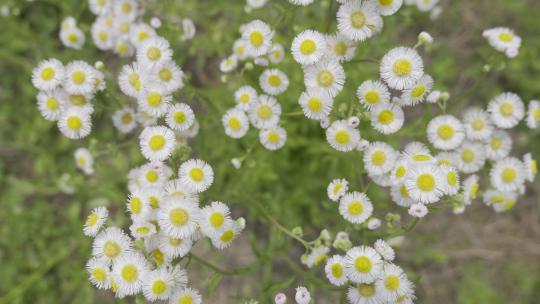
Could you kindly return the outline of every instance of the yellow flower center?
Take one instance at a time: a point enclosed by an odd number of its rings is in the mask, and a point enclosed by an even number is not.
[[[393,291],[397,290],[400,284],[400,281],[398,277],[394,275],[388,275],[384,281],[384,284],[387,289]]]
[[[393,122],[394,120],[394,114],[392,111],[388,110],[384,110],[379,113],[378,118],[379,123],[384,124],[382,125],[387,125]]]
[[[175,247],[180,245],[182,243],[182,239],[170,237],[169,236],[168,241],[170,245]]]
[[[400,192],[403,197],[408,198],[409,196],[409,194],[407,189],[405,185],[402,185],[400,188]]]
[[[401,178],[405,176],[406,172],[407,172],[406,167],[402,166],[401,166],[397,168],[395,175],[396,177]]]
[[[150,149],[154,151],[158,151],[162,149],[165,145],[166,143],[164,136],[160,135],[155,135],[151,137],[149,141],[149,145]]]
[[[131,4],[126,2],[124,3],[123,4],[121,8],[123,13],[127,13],[126,14],[131,12],[132,8]]]
[[[249,94],[245,93],[243,94],[241,94],[239,98],[240,102],[244,103],[245,104],[249,102],[250,101],[250,97]]]
[[[380,166],[384,164],[386,160],[386,156],[384,152],[382,151],[375,151],[372,155],[371,160],[372,158],[372,163],[377,166]]]
[[[454,135],[454,128],[448,124],[444,124],[440,126],[437,131],[439,137],[444,140],[448,140],[452,138]]]
[[[128,83],[138,91],[140,90],[141,83],[140,82],[140,78],[138,74],[137,73],[133,73],[129,75],[128,76]]]
[[[412,159],[416,161],[429,161],[433,158],[429,155],[423,154],[417,154],[413,155]]]
[[[84,72],[80,71],[76,71],[72,73],[71,77],[73,82],[77,84],[81,84],[85,82],[86,76],[86,75]]]
[[[366,25],[366,18],[363,12],[359,10],[354,12],[350,15],[350,21],[353,27],[357,29],[359,29]]]
[[[412,69],[412,65],[410,61],[407,59],[398,59],[393,65],[393,71],[396,75],[401,76],[406,76],[411,73]]]
[[[210,223],[214,228],[218,228],[221,227],[225,220],[225,219],[222,213],[218,212],[215,212],[210,215]]]
[[[313,112],[319,112],[322,110],[323,104],[322,100],[318,98],[314,97],[312,97],[308,100],[307,105],[309,110]]]
[[[344,56],[346,53],[348,49],[347,45],[343,42],[339,41],[341,42],[337,42],[334,46],[334,51],[337,56]]]
[[[180,226],[184,225],[188,222],[189,218],[189,216],[185,209],[181,208],[173,208],[169,213],[169,218],[172,224],[176,226]]]
[[[58,101],[53,97],[52,97],[48,99],[46,103],[46,106],[49,110],[54,111],[58,109]]]
[[[447,176],[447,183],[452,186],[456,186],[457,184],[457,177],[455,173],[456,172],[450,171]]]
[[[167,290],[167,285],[165,281],[160,279],[155,281],[154,281],[152,285],[152,292],[157,295],[161,295],[165,293]]]
[[[280,86],[282,82],[280,77],[276,75],[272,75],[268,77],[268,82],[271,86],[276,87]]]
[[[118,243],[114,242],[116,241],[109,240],[104,244],[103,251],[105,255],[109,258],[113,258],[119,255],[121,250],[121,249]]]
[[[380,96],[378,92],[374,90],[367,91],[364,97],[367,102],[372,105],[374,105],[380,102]]]
[[[537,162],[536,160],[532,160],[530,164],[530,169],[533,174],[533,175],[537,175],[538,171]]]
[[[158,198],[154,196],[150,196],[149,199],[150,206],[154,209],[160,208],[159,207],[159,202]]]
[[[485,124],[483,120],[481,119],[476,119],[472,121],[471,125],[473,130],[478,131],[482,130],[484,128]]]
[[[414,98],[419,98],[423,96],[426,90],[425,85],[423,84],[419,84],[413,88],[411,92],[411,96]]]
[[[154,47],[149,47],[147,51],[147,58],[151,60],[152,61],[156,61],[160,59],[161,57],[161,51],[158,47],[152,46]]]
[[[120,54],[125,54],[127,52],[128,48],[127,44],[123,43],[119,43],[117,44],[116,45],[116,51]]]
[[[172,78],[172,73],[168,68],[164,68],[159,71],[159,78],[163,81],[169,82]]]
[[[472,185],[471,186],[469,190],[469,196],[473,199],[475,199],[477,194],[477,192],[479,188],[479,184],[476,183]]]
[[[331,266],[331,271],[332,275],[336,278],[341,278],[343,275],[343,268],[340,263],[336,263]]]
[[[334,195],[337,195],[342,188],[343,190],[344,185],[340,183],[338,185],[337,183],[334,187],[333,192]]]
[[[502,146],[502,139],[498,138],[493,138],[490,142],[490,146],[493,150],[497,150],[501,148]]]
[[[274,144],[278,142],[280,138],[279,133],[274,131],[270,131],[267,136],[267,138],[269,142]]]
[[[173,117],[174,121],[178,124],[183,124],[186,120],[186,114],[183,112],[181,111],[177,111],[179,112],[174,113]]]
[[[98,222],[99,218],[98,214],[94,213],[91,213],[87,218],[86,222],[86,226],[91,227],[95,225]]]
[[[48,81],[54,78],[55,74],[55,70],[54,69],[50,67],[45,67],[41,72],[41,76],[42,80]]]
[[[272,115],[272,109],[270,106],[266,105],[261,105],[258,109],[257,113],[259,118],[265,120],[269,119]]]
[[[189,173],[190,178],[195,181],[198,182],[202,181],[204,178],[204,173],[202,169],[200,168],[192,168]]]
[[[232,130],[236,131],[240,129],[241,127],[241,123],[239,119],[235,117],[231,117],[229,120],[229,126]]]
[[[121,271],[121,276],[124,281],[131,283],[137,280],[139,274],[138,270],[136,266],[132,264],[128,264],[124,266]]]
[[[372,297],[375,293],[375,289],[373,285],[374,284],[360,284],[358,287],[358,291],[361,296],[364,297]]]
[[[370,259],[368,257],[364,256],[359,256],[361,257],[356,258],[355,263],[355,269],[358,271],[362,273],[366,273],[370,271],[372,267],[372,263]]]
[[[380,5],[383,6],[388,6],[392,4],[393,2],[393,0],[378,0]]]
[[[193,302],[192,296],[188,295],[185,295],[183,296],[179,299],[178,304],[192,304]]]
[[[510,33],[501,33],[499,36],[500,40],[504,42],[511,42],[513,39],[513,35]]]
[[[107,275],[105,270],[102,268],[95,268],[92,270],[92,274],[95,280],[99,282],[103,282],[107,279]]]
[[[84,95],[69,95],[69,101],[72,105],[77,106],[83,106],[87,103],[86,98]]]
[[[150,92],[147,97],[148,106],[149,105],[153,107],[157,107],[161,105],[162,101],[162,97],[160,93],[154,92]]]
[[[328,87],[332,85],[334,82],[334,77],[332,73],[330,71],[326,70],[323,70],[318,74],[317,79],[318,85],[324,87]]]
[[[149,233],[150,231],[150,229],[148,227],[144,226],[140,227],[139,226],[136,230],[137,234],[141,235],[145,235]]]
[[[158,173],[152,170],[146,173],[146,179],[151,182],[155,182],[157,181],[159,177]]]
[[[513,107],[512,103],[508,102],[504,102],[506,103],[502,103],[499,108],[501,114],[506,117],[512,116],[513,112]]]
[[[474,161],[475,160],[475,156],[474,151],[473,151],[470,149],[464,149],[461,154],[461,158],[463,162],[468,163],[470,163]]]
[[[139,41],[143,41],[147,39],[149,37],[149,33],[144,31],[142,31],[138,33],[138,39]]]
[[[225,243],[231,242],[234,236],[234,232],[231,230],[227,230],[221,235],[220,240]]]
[[[339,130],[335,135],[335,140],[338,144],[343,145],[345,145],[349,143],[350,139],[350,135],[347,131],[343,130]]]
[[[78,131],[77,130],[81,129],[82,125],[82,122],[80,118],[76,116],[72,116],[67,119],[67,125],[69,129]]]
[[[142,202],[140,198],[138,197],[132,197],[130,201],[130,209],[132,213],[137,214],[141,212],[142,206]]]
[[[253,46],[258,47],[262,45],[264,41],[264,37],[261,32],[255,31],[250,34],[250,42]]]
[[[300,50],[301,54],[305,55],[309,55],[316,51],[317,47],[316,43],[313,40],[309,39],[305,39],[300,45]]]
[[[78,34],[72,33],[67,36],[69,37],[67,37],[70,42],[75,43],[78,41],[78,36],[76,35]]]
[[[131,123],[133,119],[131,114],[130,113],[126,113],[122,115],[121,120],[123,124],[127,124]]]
[[[532,113],[532,115],[535,121],[540,121],[540,108],[535,108]]]
[[[350,203],[348,207],[348,210],[351,215],[356,216],[360,215],[363,211],[363,205],[358,201],[354,201]]]
[[[427,174],[421,174],[417,179],[417,187],[421,190],[425,192],[427,192],[432,191],[435,187],[436,184],[434,176],[426,173]]]
[[[511,183],[514,181],[515,181],[517,173],[515,169],[513,168],[506,168],[502,171],[501,176],[502,180],[506,183]]]

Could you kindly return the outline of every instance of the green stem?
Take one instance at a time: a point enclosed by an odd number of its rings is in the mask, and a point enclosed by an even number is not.
[[[309,243],[301,238],[294,234],[289,230],[283,226],[274,218],[269,214],[261,204],[257,202],[256,204],[267,219],[282,232],[301,243],[305,248],[309,248]]]
[[[213,270],[214,271],[223,275],[232,276],[248,273],[257,265],[259,261],[257,260],[256,260],[247,266],[238,268],[231,270],[224,270],[202,258],[192,253],[188,253],[188,258],[198,262],[199,263]]]

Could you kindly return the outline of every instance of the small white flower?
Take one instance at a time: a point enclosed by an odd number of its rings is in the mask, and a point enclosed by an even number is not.
[[[94,68],[89,64],[83,61],[74,61],[66,65],[65,70],[65,74],[64,87],[66,91],[70,94],[75,94],[79,95],[92,94],[95,92],[96,74]]]
[[[316,89],[320,89],[328,93],[331,97],[335,97],[343,88],[346,76],[343,68],[337,60],[323,60],[311,65],[304,67],[304,82],[308,90]]]
[[[274,33],[268,24],[260,20],[254,20],[249,23],[244,25],[243,25],[241,29],[242,37],[247,43],[247,48],[246,50],[251,56],[256,57],[266,54],[272,46],[272,42],[271,41]]]
[[[525,172],[526,174],[525,179],[530,182],[534,182],[535,177],[538,173],[537,161],[533,158],[531,153],[528,153],[523,156],[523,163],[525,168]]]
[[[342,286],[348,281],[347,277],[345,273],[344,258],[339,255],[334,255],[329,259],[327,261],[324,269],[327,278],[332,285],[338,286]]]
[[[342,152],[346,152],[351,151],[355,148],[358,143],[360,139],[360,134],[358,130],[349,126],[345,120],[339,120],[333,122],[331,126],[326,129],[326,138],[330,145],[335,149]]]
[[[225,129],[225,133],[229,136],[233,138],[241,138],[246,134],[249,129],[249,121],[247,116],[241,109],[234,108],[227,111],[222,118],[222,123]]]
[[[456,167],[462,172],[467,174],[474,173],[481,169],[485,163],[486,157],[485,145],[481,143],[477,142],[473,142],[465,141],[456,151]]]
[[[490,174],[490,178],[492,186],[497,189],[504,192],[511,192],[519,190],[523,186],[525,179],[525,168],[523,164],[519,159],[513,157],[509,157],[497,161],[491,169]]]
[[[251,103],[257,101],[258,97],[258,95],[256,91],[253,87],[249,86],[242,86],[235,91],[234,96],[236,102],[238,107],[242,110],[244,111],[248,111]]]
[[[502,93],[489,102],[488,107],[488,111],[491,116],[492,123],[499,128],[504,129],[514,128],[525,115],[525,108],[523,102],[519,96],[513,93]]]
[[[326,56],[336,58],[340,62],[346,62],[352,60],[355,54],[356,50],[355,43],[346,38],[342,34],[336,33],[338,34],[326,36]]]
[[[192,109],[188,105],[184,103],[177,103],[173,105],[169,105],[169,109],[167,110],[166,121],[167,125],[172,129],[178,131],[185,131],[191,127],[195,120],[195,116]]]
[[[483,110],[476,108],[471,108],[466,110],[464,115],[463,122],[465,129],[466,133],[466,137],[471,140],[487,140],[491,135],[493,131],[493,127],[489,118],[488,114]]]
[[[354,247],[348,250],[344,260],[345,272],[349,280],[355,283],[372,283],[378,278],[382,270],[383,262],[380,255],[373,248],[366,246],[361,246],[357,247]]]
[[[40,112],[45,119],[51,121],[57,121],[62,114],[63,109],[66,107],[67,99],[68,97],[64,90],[58,88],[48,91],[40,91],[37,96],[38,106]]]
[[[126,134],[130,132],[135,129],[137,125],[135,112],[132,108],[128,107],[123,107],[115,112],[112,117],[113,125],[122,133]]]
[[[198,226],[201,217],[200,210],[196,201],[188,199],[174,198],[170,198],[163,201],[157,212],[157,220],[161,229],[162,229],[164,234],[170,237],[179,238],[188,238],[194,233]]]
[[[418,203],[411,205],[409,209],[408,210],[409,215],[410,215],[417,218],[422,218],[426,215],[427,215],[428,211],[427,207],[424,204]]]
[[[328,185],[327,190],[327,194],[329,198],[333,201],[338,201],[341,197],[347,193],[348,189],[348,181],[344,179],[335,179]]]
[[[90,281],[96,288],[101,289],[110,289],[111,285],[111,281],[109,280],[110,274],[110,270],[109,263],[106,259],[93,257],[86,263],[86,268],[89,275]]]
[[[526,121],[529,128],[534,129],[538,128],[539,125],[540,127],[540,101],[536,100],[531,100],[529,104],[528,109]]]
[[[196,31],[196,27],[193,21],[194,20],[192,20],[188,18],[184,18],[183,20],[182,18],[182,34],[181,39],[184,40],[189,40],[195,37]]]
[[[291,46],[291,50],[294,60],[300,64],[305,65],[309,65],[315,63],[320,60],[326,51],[326,44],[325,37],[320,33],[316,31],[312,30],[305,30],[296,36],[293,41]]]
[[[300,286],[296,288],[295,300],[297,303],[298,304],[309,304],[311,301],[311,296],[309,291],[306,287]]]
[[[414,86],[420,79],[424,73],[423,70],[423,61],[419,54],[413,48],[399,47],[391,50],[382,58],[380,68],[380,74],[382,79],[392,88],[398,90],[408,89]]]
[[[355,42],[363,41],[371,37],[382,29],[383,25],[383,21],[374,2],[369,1],[365,2],[355,1],[348,1],[341,5],[338,10],[337,15],[338,30],[342,35]]]
[[[287,139],[287,134],[284,128],[276,125],[271,127],[260,130],[259,135],[259,139],[262,145],[267,149],[272,151],[280,149],[284,146]]]
[[[283,293],[278,293],[277,295],[276,293],[274,300],[275,304],[285,304],[287,300],[287,298],[285,294]]]
[[[139,137],[140,143],[141,151],[144,157],[151,161],[163,161],[169,158],[173,150],[176,145],[176,141],[175,136],[173,131],[166,127],[162,126],[156,126],[154,127],[146,127],[141,133]]]
[[[388,89],[385,84],[379,81],[373,81],[369,80],[364,82],[358,87],[357,91],[357,95],[360,102],[366,109],[371,110],[373,106],[384,103],[390,102],[390,93]]]
[[[171,297],[171,303],[182,303],[197,304],[201,304],[202,302],[202,297],[198,291],[194,289],[189,288],[185,288],[174,293]]]
[[[148,263],[143,255],[138,252],[130,252],[120,256],[113,265],[112,269],[112,273],[114,281],[117,286],[117,290],[116,295],[120,298],[131,295],[135,295],[141,291],[144,280],[150,271]]]
[[[374,249],[382,256],[384,260],[389,261],[393,261],[395,257],[395,253],[393,249],[388,243],[381,239],[378,239],[374,244]]]
[[[333,100],[326,92],[322,90],[318,90],[314,89],[301,94],[299,99],[299,103],[303,110],[305,116],[310,119],[316,120],[320,120],[328,116],[332,110],[333,104]]]
[[[104,207],[98,207],[94,208],[88,216],[85,222],[83,231],[85,235],[94,237],[96,236],[104,224],[108,216],[108,210]]]
[[[163,64],[170,61],[172,56],[172,50],[170,49],[170,45],[168,41],[161,37],[157,36],[146,39],[137,50],[136,54],[138,62],[144,66],[153,67]]]
[[[289,82],[287,75],[278,69],[266,69],[261,75],[259,79],[260,86],[265,93],[273,96],[278,95],[284,92],[288,88]]]
[[[64,82],[65,72],[63,64],[58,60],[53,58],[40,62],[38,66],[32,70],[32,83],[37,89],[45,91],[49,91],[54,89]]]
[[[90,114],[86,111],[77,108],[71,107],[63,111],[63,112],[58,120],[58,127],[61,132],[67,137],[71,139],[78,139],[83,138],[89,135],[91,130],[92,124]]]
[[[509,155],[512,148],[512,139],[508,133],[502,130],[495,130],[487,140],[485,146],[484,144],[485,149],[485,153],[488,159],[493,160],[498,160],[504,158]]]
[[[374,129],[383,134],[391,134],[397,132],[403,126],[404,120],[404,113],[400,106],[393,104],[382,103],[375,106],[371,109],[371,123]]]
[[[429,123],[427,129],[427,134],[428,140],[432,143],[435,148],[443,150],[451,150],[457,148],[463,141],[465,137],[465,131],[462,123],[458,119],[451,115],[441,115],[432,119]]]
[[[249,119],[253,126],[259,129],[271,127],[276,125],[279,121],[281,114],[281,106],[275,98],[271,96],[265,95],[260,95],[257,100],[251,103],[249,108],[248,115]]]
[[[397,154],[395,150],[389,144],[382,142],[373,142],[365,149],[363,159],[366,170],[370,173],[374,175],[379,175],[384,174],[390,172],[393,168],[397,158]]]
[[[444,177],[440,169],[440,168],[435,165],[420,165],[409,168],[404,182],[408,193],[413,200],[419,202],[426,204],[430,203],[434,203],[440,200],[444,193]]]
[[[125,234],[122,230],[116,227],[110,227],[101,231],[94,239],[92,251],[92,255],[98,258],[105,258],[109,262],[116,261],[121,255],[132,251],[132,243],[130,237]]]
[[[425,74],[410,88],[405,89],[400,99],[400,104],[408,106],[413,106],[419,103],[423,102],[426,97],[430,92],[433,86],[434,80],[430,75]]]
[[[214,173],[212,167],[205,162],[201,160],[197,159],[191,159],[181,164],[178,174],[179,178],[189,191],[199,193],[204,191],[210,187],[214,180]]]
[[[379,229],[381,227],[382,223],[382,221],[380,219],[371,217],[367,222],[367,225],[368,229],[373,231]]]
[[[88,175],[92,175],[94,172],[93,166],[94,162],[94,159],[89,150],[85,148],[79,148],[75,151],[74,156],[77,168],[83,171],[84,174]]]
[[[364,222],[372,215],[373,211],[373,206],[370,199],[368,198],[366,194],[358,192],[352,192],[344,195],[340,200],[339,209],[339,213],[348,221],[355,224],[360,224]]]

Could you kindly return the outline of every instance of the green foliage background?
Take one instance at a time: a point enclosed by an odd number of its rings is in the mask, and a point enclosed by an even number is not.
[[[114,130],[110,116],[115,109],[132,101],[121,95],[115,87],[116,75],[122,65],[131,62],[97,50],[92,43],[88,30],[95,17],[87,10],[86,0],[5,1],[1,3],[20,10],[17,16],[0,17],[0,214],[0,303],[100,303],[114,301],[109,294],[96,292],[87,280],[84,264],[90,255],[91,241],[82,234],[82,223],[88,211],[98,205],[107,205],[112,212],[113,223],[126,227],[128,218],[123,209],[126,197],[126,175],[129,169],[145,162],[139,152],[136,134],[123,136]],[[171,41],[176,60],[190,76],[189,85],[176,98],[193,106],[201,126],[200,134],[191,143],[191,155],[211,162],[216,174],[216,182],[204,196],[202,201],[223,200],[232,206],[235,215],[246,217],[248,224],[242,243],[255,263],[244,281],[218,284],[216,289],[229,298],[209,297],[211,303],[237,303],[242,297],[258,299],[265,304],[277,290],[302,284],[319,275],[316,271],[305,273],[305,268],[293,269],[290,260],[298,264],[301,247],[280,233],[261,213],[261,206],[288,228],[302,226],[307,239],[314,239],[324,227],[333,233],[347,229],[355,242],[372,242],[376,236],[350,228],[340,218],[335,205],[326,199],[326,185],[333,178],[344,177],[351,181],[353,189],[362,190],[366,185],[360,153],[342,154],[331,149],[317,123],[298,116],[287,116],[281,119],[289,135],[285,148],[273,153],[262,149],[254,129],[241,141],[226,137],[221,126],[220,116],[234,104],[232,94],[237,87],[247,83],[257,88],[261,68],[229,75],[223,84],[218,71],[219,61],[230,53],[240,25],[258,17],[276,27],[276,40],[288,48],[294,35],[307,28],[326,32],[335,30],[335,0],[319,0],[308,8],[293,8],[284,0],[271,0],[265,9],[246,14],[243,9],[244,1],[147,1],[147,20],[158,15],[164,24],[157,32]],[[387,17],[381,34],[358,47],[355,59],[378,59],[390,48],[401,45],[413,46],[420,31],[427,30],[436,38],[436,45],[423,54],[427,72],[434,76],[437,88],[451,92],[448,112],[459,115],[465,105],[485,106],[492,97],[503,91],[517,92],[526,101],[540,98],[540,41],[538,37],[540,2],[533,0],[443,0],[444,12],[438,20],[431,21],[427,14],[406,6],[395,16]],[[53,56],[64,62],[76,59],[106,62],[108,91],[95,97],[94,127],[88,139],[72,141],[61,136],[55,124],[42,119],[36,107],[36,91],[30,83],[31,70],[39,61]],[[451,284],[432,287],[447,289],[435,297],[419,287],[419,303],[532,303],[540,296],[539,250],[527,255],[491,262],[481,256],[461,262]],[[407,240],[413,243],[397,253],[409,252],[400,263],[419,281],[423,278],[415,274],[422,269],[454,267],[447,251],[433,248],[433,244],[444,243],[441,235],[427,229],[435,222],[427,218]],[[381,136],[370,130],[369,123],[362,122],[361,131],[365,139],[386,141],[398,148],[414,138],[425,142],[425,126],[429,118],[440,113],[439,107],[425,105],[407,111],[406,127],[393,136]],[[487,46],[481,35],[483,29],[499,25],[511,26],[525,39],[519,57],[509,62]],[[378,65],[368,62],[345,64],[347,75],[345,90],[337,97],[335,109],[355,103],[354,91],[363,80],[378,78]],[[278,98],[286,113],[300,111],[297,100],[304,87],[302,70],[289,55],[277,66],[288,74],[291,84],[287,92]],[[75,16],[88,38],[84,49],[79,51],[63,48],[58,38],[59,23],[67,15]],[[488,214],[488,218],[508,217],[510,228],[522,225],[520,213],[538,214],[538,182],[512,213],[496,215],[482,205],[466,212]],[[72,154],[77,147],[89,147],[97,155],[96,174],[89,178],[76,171]],[[539,134],[521,126],[514,131],[515,153],[529,151],[540,158]],[[384,219],[385,212],[399,212],[384,190],[374,185],[369,187],[368,194],[374,202],[377,216]],[[179,17],[190,17],[196,22],[198,34],[193,41],[180,42],[181,27],[174,20]],[[521,242],[538,243],[540,233],[534,232],[516,241],[514,248],[501,248],[504,254],[520,249]],[[220,277],[215,276],[193,283],[205,293],[219,283]],[[233,268],[220,251],[209,256],[223,269]],[[250,152],[241,170],[232,169],[230,159],[244,155],[249,148]],[[74,188],[75,194],[62,193],[60,185],[63,179]],[[435,218],[455,218],[448,209],[443,208]],[[194,262],[187,271],[191,274],[204,270]],[[441,222],[445,230],[453,230],[452,221]],[[485,64],[491,65],[491,73],[482,72]],[[322,300],[333,298],[319,291]],[[468,218],[475,224],[478,219],[473,215]],[[406,225],[411,219],[402,213]],[[248,260],[234,266],[246,266]]]

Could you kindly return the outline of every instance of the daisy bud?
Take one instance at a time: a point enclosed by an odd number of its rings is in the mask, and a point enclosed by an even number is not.
[[[428,209],[427,208],[424,204],[419,203],[415,203],[417,204],[414,204],[409,208],[408,213],[412,216],[418,218],[422,218],[428,213]]]
[[[349,240],[349,234],[347,232],[343,231],[339,232],[338,232],[336,236],[336,240]]]
[[[396,236],[398,237],[393,237],[386,240],[386,241],[391,247],[396,248],[400,247],[403,243],[405,239],[405,237],[403,236]]]
[[[434,39],[433,38],[429,33],[425,32],[421,32],[418,36],[418,42],[425,45],[429,45],[432,44]]]
[[[519,52],[517,48],[511,48],[507,50],[506,51],[505,53],[508,58],[513,58],[517,57],[517,56]]]
[[[242,161],[241,160],[237,158],[233,158],[232,160],[231,158],[231,163],[236,170],[240,169],[242,165]]]
[[[358,151],[362,151],[368,147],[369,146],[369,142],[367,140],[361,139],[358,143],[356,148]]]
[[[327,117],[320,119],[320,124],[321,128],[325,129],[329,127],[330,123],[329,119]]]
[[[277,293],[274,299],[275,303],[276,304],[282,304],[286,303],[286,301],[287,299],[285,294],[283,293],[278,293],[278,295]]]
[[[437,90],[436,90],[432,92],[427,96],[426,101],[429,103],[437,103],[441,96],[441,92]]]
[[[482,70],[487,73],[488,72],[492,71],[491,70],[491,66],[487,64],[483,66]]]
[[[336,238],[332,245],[333,247],[339,250],[346,251],[352,248],[352,243],[348,238],[346,239],[342,239]]]
[[[156,29],[161,27],[161,20],[159,18],[155,17],[151,18],[151,19],[150,23],[152,27],[156,28]]]
[[[327,229],[323,229],[325,230],[322,230],[320,235],[321,239],[325,241],[329,241],[331,240],[331,236],[328,230]]]
[[[254,67],[253,63],[249,62],[248,62],[244,65],[244,69],[247,71],[252,70]]]
[[[95,68],[99,70],[102,70],[104,67],[104,63],[101,61],[96,61],[94,65]]]
[[[447,92],[443,92],[440,97],[441,101],[446,102],[444,101],[448,101],[450,97],[450,94]]]
[[[297,226],[298,227],[294,227],[291,232],[296,236],[298,237],[302,237],[303,235],[303,231],[301,227]]]
[[[183,19],[182,22],[182,27],[183,31],[182,40],[187,40],[191,39],[195,36],[196,30],[196,28],[194,22],[190,19]]]
[[[350,117],[347,121],[348,125],[353,128],[359,127],[358,126],[360,122],[360,119],[358,117],[354,116],[352,117]]]
[[[457,205],[453,207],[453,213],[457,215],[457,214],[461,214],[464,213],[465,209],[465,205]]]
[[[0,9],[0,14],[5,17],[9,15],[10,14],[10,10],[8,6],[7,5],[3,5]]]
[[[267,66],[269,65],[269,61],[266,58],[258,57],[254,59],[254,64],[261,66]]]
[[[295,299],[298,304],[309,304],[311,300],[311,296],[307,288],[302,286],[300,286],[296,288],[296,290]]]
[[[370,218],[367,223],[367,226],[369,230],[378,230],[376,229],[380,228],[381,224],[382,223],[380,219],[376,218]]]
[[[236,221],[242,231],[245,228],[246,224],[246,220],[242,217],[241,217],[236,220]]]

